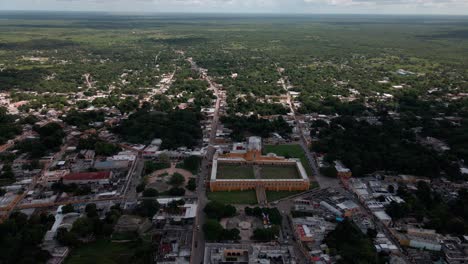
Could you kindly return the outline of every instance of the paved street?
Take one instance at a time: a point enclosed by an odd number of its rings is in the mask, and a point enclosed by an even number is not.
[[[314,154],[311,153],[309,146],[305,137],[303,133],[303,127],[300,116],[298,115],[294,105],[292,97],[288,89],[287,81],[283,76],[280,80],[281,85],[287,94],[288,102],[289,107],[294,116],[297,129],[300,131],[300,144],[304,151],[307,157],[309,164],[313,171],[315,179],[319,185],[321,189],[333,187],[338,187],[340,184],[338,179],[334,178],[329,178],[322,175],[321,174],[317,166],[315,159]]]
[[[208,182],[211,172],[210,165],[216,150],[214,147],[219,120],[219,110],[221,102],[217,85],[207,76],[205,76],[205,80],[209,83],[210,89],[214,90],[214,93],[217,98],[215,105],[215,110],[211,127],[211,131],[209,145],[206,155],[202,161],[201,168],[197,183],[197,188],[198,206],[195,232],[194,237],[194,248],[192,254],[191,263],[194,264],[203,263],[204,256],[205,240],[202,227],[205,222],[206,218],[205,214],[203,210],[208,200],[206,196],[206,182]],[[190,60],[192,67],[200,71],[201,70],[194,61]]]

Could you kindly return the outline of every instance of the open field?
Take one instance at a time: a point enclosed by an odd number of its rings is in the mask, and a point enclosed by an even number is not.
[[[282,156],[294,158],[299,158],[307,173],[309,177],[313,174],[307,159],[303,150],[301,146],[296,144],[288,144],[286,145],[265,145],[264,148],[264,152],[267,153],[274,153],[280,156]]]
[[[65,262],[67,264],[101,263],[104,264],[119,264],[132,263],[132,258],[136,250],[135,243],[130,242],[128,243],[113,243],[108,240],[97,240],[97,241],[90,243],[78,248],[74,249],[70,256],[69,256]]]
[[[300,179],[300,175],[295,166],[261,166],[261,178],[264,179]]]
[[[207,195],[209,200],[214,201],[215,201],[227,204],[257,204],[257,200],[256,195],[254,190],[250,190],[248,191],[242,191],[220,192],[208,192]]]
[[[253,166],[247,165],[234,165],[218,164],[217,179],[255,179],[254,170],[253,171]]]

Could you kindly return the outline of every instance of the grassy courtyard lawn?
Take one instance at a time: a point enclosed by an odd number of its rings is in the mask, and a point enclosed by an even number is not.
[[[303,191],[290,191],[292,192],[286,191],[268,191],[266,192],[267,196],[267,199],[269,203],[282,199],[287,198],[287,197],[301,193]]]
[[[218,162],[217,179],[255,179],[254,170],[253,171],[253,166],[247,165],[237,165],[219,164]]]
[[[132,257],[136,250],[136,243],[132,242],[124,243],[114,243],[108,240],[97,240],[97,241],[90,243],[72,250],[71,255],[67,259],[65,263],[68,264],[101,263],[102,264],[117,264],[132,263]]]
[[[250,205],[257,204],[257,200],[255,191],[254,190],[250,190],[248,191],[236,191],[226,192],[228,191],[222,192],[208,192],[207,195],[209,200],[214,201],[215,201],[227,204],[248,204]]]
[[[264,179],[300,179],[300,175],[295,166],[261,166],[261,178]]]
[[[309,164],[306,156],[301,146],[297,144],[291,144],[285,145],[287,144],[283,145],[266,145],[264,146],[264,150],[265,154],[270,153],[274,153],[280,156],[290,157],[291,158],[299,158],[307,173],[310,178],[313,174]]]

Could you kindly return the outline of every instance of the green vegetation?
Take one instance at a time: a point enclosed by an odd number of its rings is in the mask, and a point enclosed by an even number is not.
[[[122,149],[121,147],[115,144],[104,142],[97,142],[95,145],[95,154],[99,156],[112,156],[118,154]]]
[[[312,175],[312,169],[311,169],[307,158],[301,146],[296,144],[285,144],[283,145],[265,145],[263,151],[265,154],[269,153],[273,153],[279,156],[283,156],[287,158],[296,158],[300,159],[301,162],[309,177]]]
[[[139,264],[148,263],[151,259],[150,246],[143,242],[134,242],[116,243],[106,239],[100,239],[95,241],[74,249],[68,259],[64,262],[67,264],[96,263],[115,264],[135,263]]]
[[[61,145],[65,134],[61,125],[57,123],[51,122],[41,127],[37,126],[34,126],[33,130],[39,134],[39,139],[26,139],[18,143],[15,147],[22,153],[27,153],[33,158],[39,158],[43,156],[49,152],[47,151],[57,151]]]
[[[181,186],[185,181],[185,177],[182,175],[178,173],[174,173],[170,178],[168,183],[171,185],[176,186]]]
[[[204,211],[209,219],[206,222],[203,226],[203,230],[208,241],[213,241],[240,240],[240,232],[237,228],[231,229],[224,229],[219,222],[222,218],[231,217],[236,216],[236,209],[233,205],[228,205],[218,202],[211,201],[205,206]]]
[[[257,203],[257,199],[256,194],[254,190],[248,190],[250,191],[246,191],[216,192],[208,192],[207,195],[209,200],[219,202],[225,204],[247,204],[251,205]]]
[[[427,229],[434,229],[438,232],[443,234],[460,235],[465,234],[468,230],[468,214],[465,208],[468,201],[468,191],[465,189],[459,190],[457,198],[445,202],[439,193],[432,191],[429,184],[422,182],[418,182],[416,191],[411,191],[401,185],[396,193],[407,202],[399,204],[393,202],[385,209],[395,222],[406,217],[414,217],[424,225]]]
[[[4,144],[5,143],[10,139],[19,134],[21,131],[20,127],[16,124],[15,123],[15,119],[12,115],[8,115],[6,110],[4,107],[0,107],[0,145]]]
[[[142,193],[142,197],[149,198],[155,197],[159,196],[159,192],[155,189],[152,188],[149,188],[145,189]]]
[[[282,117],[273,120],[265,119],[260,119],[255,116],[248,117],[228,116],[224,116],[221,118],[221,122],[234,131],[231,134],[231,136],[234,140],[241,141],[245,139],[245,137],[255,135],[253,136],[269,137],[271,133],[275,132],[285,137],[287,137],[292,132],[292,128],[285,121]]]
[[[2,253],[0,256],[0,263],[46,263],[51,256],[47,251],[41,249],[40,245],[47,230],[49,230],[54,222],[54,216],[42,214],[40,215],[35,215],[28,219],[28,216],[22,213],[15,212],[6,220],[0,224],[0,246]]]
[[[261,170],[260,174],[262,179],[299,179],[301,178],[299,173],[296,167],[294,166],[262,166],[264,165],[260,166]]]
[[[144,217],[151,218],[157,213],[160,207],[160,204],[155,200],[142,200],[137,206],[135,210],[135,213],[140,216]]]
[[[253,207],[255,208],[246,207],[245,210],[246,215],[253,216],[254,216],[262,220],[263,220],[263,214],[268,215],[271,224],[276,225],[281,225],[282,221],[282,216],[277,208],[267,208]]]
[[[334,231],[331,232],[326,236],[325,241],[329,248],[330,248],[333,255],[339,255],[343,258],[337,263],[363,264],[367,263],[371,264],[378,263],[386,263],[384,259],[377,254],[373,245],[371,238],[363,234],[359,228],[355,224],[348,220],[345,221],[338,224]]]
[[[212,219],[208,219],[204,225],[203,226],[203,230],[205,234],[206,240],[211,242],[216,241],[232,241],[239,240],[240,238],[239,233],[240,235],[240,231],[236,228],[232,229],[224,229],[219,222],[219,221]]]
[[[96,122],[103,122],[104,120],[104,113],[101,111],[77,112],[79,111],[73,110],[69,111],[63,119],[67,124],[78,127],[79,129],[84,130],[90,128],[90,124]]]
[[[90,237],[107,238],[112,234],[114,226],[117,222],[123,212],[118,205],[112,206],[110,211],[106,213],[104,220],[100,219],[96,204],[91,203],[86,205],[85,211],[86,215],[76,220],[69,232],[66,228],[58,228],[56,240],[62,245],[70,247],[78,247],[82,245],[81,239],[85,239]]]
[[[255,179],[254,170],[253,166],[251,165],[238,165],[222,164],[218,163],[217,172],[217,179]]]
[[[167,193],[167,195],[172,196],[184,196],[186,191],[185,190],[184,188],[178,187],[172,187]]]
[[[65,184],[63,183],[63,179],[60,179],[59,181],[52,184],[51,189],[56,193],[66,193],[70,195],[72,195],[81,196],[90,194],[92,191],[90,186],[86,185],[78,185],[74,183],[69,184]]]
[[[190,191],[195,191],[197,186],[196,181],[196,179],[194,178],[190,178],[187,184],[186,189]]]
[[[320,135],[320,141],[313,146],[313,149],[318,152],[327,153],[325,160],[329,162],[336,160],[341,160],[346,166],[350,168],[355,176],[360,176],[380,170],[393,171],[400,173],[417,175],[435,178],[440,176],[443,172],[453,179],[459,177],[460,172],[453,168],[458,167],[453,157],[444,153],[439,153],[434,150],[423,146],[417,142],[417,136],[412,128],[414,125],[412,120],[402,119],[398,121],[391,119],[381,119],[382,125],[376,126],[370,124],[366,122],[357,122],[353,117],[341,117],[333,120],[329,126],[321,130]]]
[[[168,162],[159,162],[149,161],[145,161],[144,168],[144,174],[147,175],[148,175],[156,171],[170,168],[171,166],[172,165]]]
[[[186,147],[190,148],[196,146],[202,135],[199,123],[201,117],[199,113],[188,110],[179,110],[166,113],[158,112],[152,112],[145,109],[141,109],[130,116],[128,120],[124,120],[122,124],[114,130],[127,141],[133,143],[148,143],[155,138],[161,138],[163,141],[162,148],[173,149],[180,147]]]
[[[276,240],[279,235],[280,231],[279,227],[277,226],[273,226],[269,228],[259,228],[254,230],[252,238],[253,240],[261,242],[267,242],[271,241]]]
[[[7,164],[3,165],[2,169],[0,172],[0,178],[5,184],[9,183],[13,183],[15,181],[15,177],[14,173],[10,164]]]
[[[205,213],[209,218],[216,219],[220,220],[221,218],[232,217],[236,215],[236,208],[233,206],[228,204],[224,204],[220,202],[216,201],[211,201],[205,206],[204,211]]]
[[[201,164],[201,158],[196,156],[191,156],[184,159],[181,165],[181,169],[182,168],[189,171],[193,174],[197,174]]]

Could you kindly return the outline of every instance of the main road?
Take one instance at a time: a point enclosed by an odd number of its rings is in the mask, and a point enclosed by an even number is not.
[[[294,117],[296,128],[299,132],[300,136],[300,144],[304,151],[308,160],[308,162],[313,171],[316,180],[319,185],[322,189],[333,187],[338,187],[340,184],[338,179],[326,177],[321,174],[317,166],[315,154],[310,151],[309,145],[303,132],[304,127],[301,121],[302,121],[299,115],[296,110],[292,97],[287,86],[287,81],[285,77],[281,77],[280,82],[283,88],[287,94],[287,99],[290,110]],[[282,72],[278,70],[279,74],[282,74]]]
[[[218,85],[212,81],[210,77],[203,73],[203,70],[197,66],[193,60],[189,59],[188,61],[192,64],[192,67],[201,73],[210,86],[210,90],[213,90],[216,97],[215,108],[211,126],[211,132],[209,136],[209,145],[205,156],[202,161],[200,173],[198,178],[197,187],[198,208],[197,210],[196,227],[194,230],[194,234],[193,238],[194,240],[191,259],[191,264],[203,264],[205,244],[205,238],[202,227],[206,220],[206,216],[203,210],[208,200],[206,193],[206,181],[208,183],[211,172],[210,165],[216,150],[214,146],[216,143],[216,134],[219,123],[219,111],[221,103],[221,98]]]

